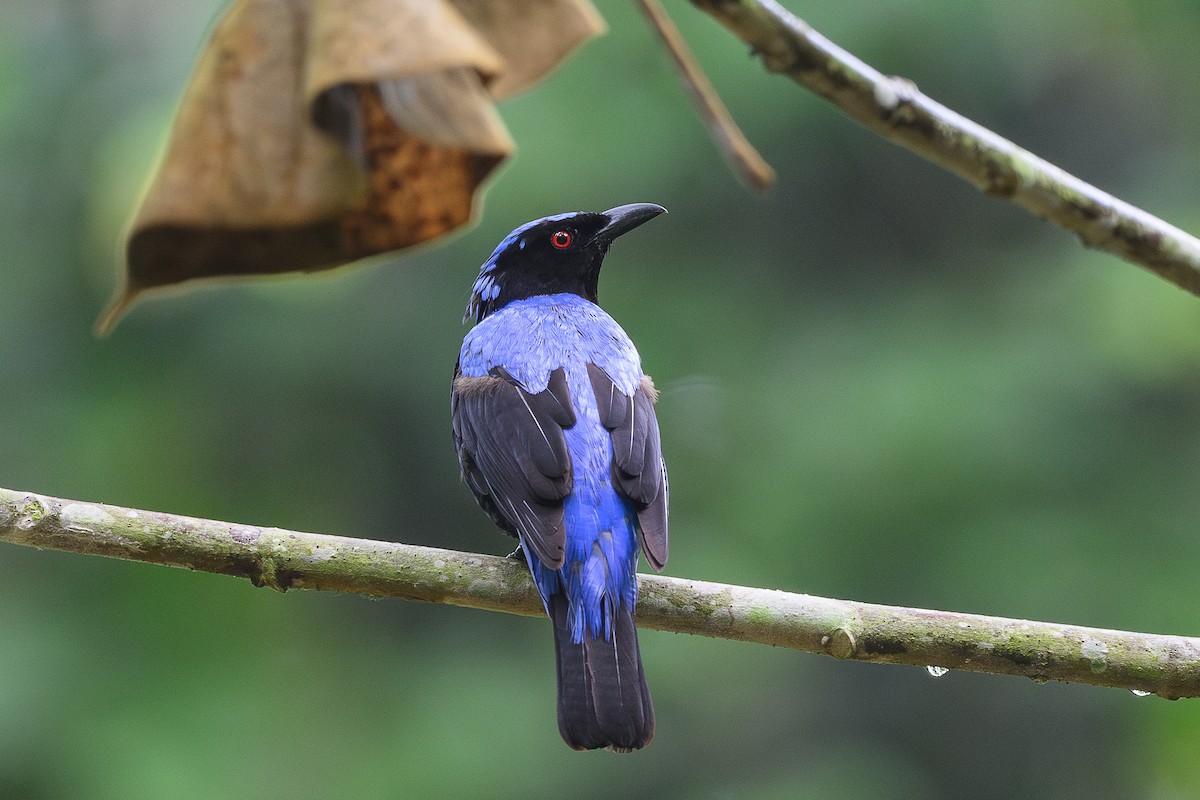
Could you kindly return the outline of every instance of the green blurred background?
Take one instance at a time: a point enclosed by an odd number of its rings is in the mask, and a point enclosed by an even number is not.
[[[491,188],[480,225],[442,247],[326,276],[205,290],[144,303],[102,342],[89,329],[114,287],[115,253],[195,55],[221,3],[216,0],[3,0],[0,28],[0,487],[237,521],[504,554],[509,547],[460,485],[449,431],[448,380],[464,328],[458,323],[478,266],[509,228],[547,213],[654,200],[672,213],[618,244],[602,277],[602,300],[632,335],[663,392],[659,412],[672,484],[672,575],[864,600],[1156,632],[1199,635],[1200,300],[976,191],[861,129],[788,81],[766,75],[733,38],[682,1],[668,5],[746,130],[780,174],[768,198],[744,193],[714,154],[653,37],[629,2],[602,3],[612,34],[589,45],[539,89],[501,108],[521,150]],[[0,545],[0,798],[438,797],[475,798],[1191,798],[1200,794],[1200,703],[957,672],[935,680],[920,669],[855,664],[763,647],[646,631],[641,641],[660,722],[654,745],[635,756],[569,752],[555,730],[552,641],[544,620],[300,591],[280,595],[225,577]],[[788,3],[793,10],[864,59],[1086,179],[1189,230],[1200,231],[1200,5],[1193,0],[909,0]]]

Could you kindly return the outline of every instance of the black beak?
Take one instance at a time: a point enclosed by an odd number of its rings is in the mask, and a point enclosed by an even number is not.
[[[650,203],[637,203],[619,206],[608,210],[602,213],[610,220],[594,236],[594,240],[609,244],[617,237],[666,212],[665,208],[659,205]]]

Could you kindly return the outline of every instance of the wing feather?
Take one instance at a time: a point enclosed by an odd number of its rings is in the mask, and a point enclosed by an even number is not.
[[[619,491],[634,502],[638,510],[638,526],[643,550],[651,567],[660,572],[666,563],[668,552],[668,535],[667,528],[668,496],[666,468],[662,458],[659,430],[654,408],[658,394],[648,376],[644,375],[632,397],[622,393],[605,371],[593,364],[588,364],[588,374],[598,405],[601,423],[610,431],[613,444],[613,480]]]
[[[520,538],[549,569],[561,568],[566,550],[562,500],[571,492],[573,471],[563,429],[576,424],[563,368],[555,369],[545,390],[536,394],[530,393],[502,367],[496,367],[485,377],[466,377],[456,368],[451,401],[455,442],[464,478],[480,505],[499,526]]]

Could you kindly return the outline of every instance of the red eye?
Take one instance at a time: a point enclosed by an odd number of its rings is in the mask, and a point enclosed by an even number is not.
[[[571,233],[563,229],[552,234],[550,241],[553,247],[560,250],[569,248],[573,241],[573,237]]]

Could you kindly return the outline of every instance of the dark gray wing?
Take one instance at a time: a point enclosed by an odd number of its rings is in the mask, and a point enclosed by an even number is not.
[[[588,373],[599,408],[600,421],[611,433],[614,452],[612,475],[618,490],[636,503],[638,510],[638,526],[643,550],[652,568],[661,571],[668,557],[668,490],[666,469],[661,454],[659,430],[654,407],[658,395],[649,377],[644,375],[632,398],[623,394],[601,368],[588,363]]]
[[[455,443],[464,479],[481,506],[500,527],[519,537],[549,569],[561,568],[566,553],[562,502],[572,488],[572,468],[563,430],[576,424],[563,368],[553,371],[546,390],[531,395],[502,367],[493,368],[487,377],[464,377],[456,364],[451,403]]]

